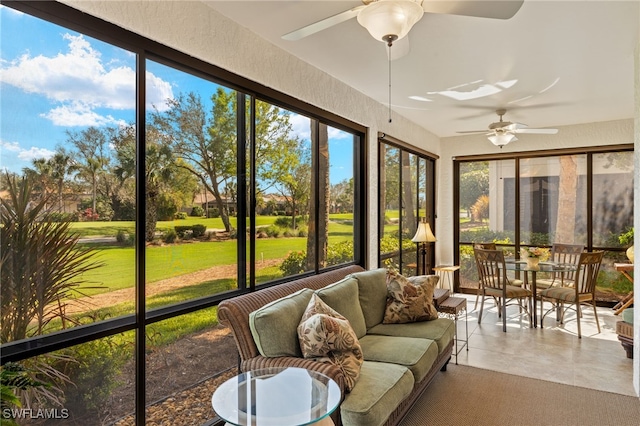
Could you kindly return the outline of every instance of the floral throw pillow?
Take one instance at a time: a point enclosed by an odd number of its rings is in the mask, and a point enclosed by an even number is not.
[[[407,278],[394,271],[387,272],[387,301],[383,323],[404,323],[433,320],[438,318],[438,313],[433,303],[433,295],[435,287],[439,279],[437,275],[430,275]]]
[[[297,331],[303,356],[321,362],[335,364],[342,370],[345,377],[346,390],[351,392],[360,374],[360,369],[363,362],[363,354],[357,337],[348,320],[323,302],[317,294],[313,294],[299,325]]]

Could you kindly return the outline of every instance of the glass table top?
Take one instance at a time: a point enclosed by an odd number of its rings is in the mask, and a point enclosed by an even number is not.
[[[287,367],[256,370],[240,374],[228,380],[216,389],[212,397],[212,405],[215,412],[228,423],[234,425],[277,426],[296,426],[312,424],[331,414],[337,407],[341,398],[341,392],[336,382],[323,374],[301,368]]]

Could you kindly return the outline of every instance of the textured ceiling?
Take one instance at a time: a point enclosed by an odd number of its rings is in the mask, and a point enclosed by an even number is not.
[[[494,111],[498,108],[507,108],[506,120],[520,122],[535,128],[632,118],[634,110],[634,50],[638,43],[640,19],[640,0],[612,1],[550,1],[526,0],[513,19],[504,20],[426,13],[409,34],[409,53],[392,62],[392,109],[441,137],[452,136],[458,131],[483,130],[498,118]],[[211,7],[276,45],[386,105],[388,101],[388,62],[385,44],[375,40],[353,19],[297,41],[286,41],[281,38],[283,34],[361,4],[357,1],[267,1],[204,1]]]

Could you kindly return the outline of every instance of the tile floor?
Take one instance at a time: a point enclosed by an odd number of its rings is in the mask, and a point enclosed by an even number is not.
[[[507,333],[502,332],[502,320],[498,318],[495,304],[487,298],[481,325],[477,323],[480,304],[474,309],[476,295],[455,294],[455,297],[467,297],[468,314],[469,350],[462,349],[458,357],[458,364],[466,365],[523,376],[628,395],[637,396],[632,384],[633,360],[628,358],[615,333],[615,322],[619,320],[611,308],[599,307],[598,312],[602,333],[598,333],[592,309],[585,309],[581,320],[582,338],[578,340],[575,313],[568,311],[565,318],[565,325],[557,323],[553,312],[545,317],[544,328],[530,328],[527,317],[519,314],[517,306],[507,307]],[[458,325],[459,335],[464,336],[464,313],[462,313]]]

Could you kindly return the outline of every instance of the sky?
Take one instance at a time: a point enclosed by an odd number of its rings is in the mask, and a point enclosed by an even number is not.
[[[104,42],[13,10],[0,5],[0,169],[18,173],[38,158],[51,158],[57,146],[67,145],[67,132],[78,132],[90,127],[116,126],[135,122],[135,54]],[[147,65],[147,108],[154,106],[160,110],[164,108],[167,99],[192,91],[200,94],[206,110],[211,104],[209,97],[219,87],[213,83],[157,63],[149,61]],[[351,134],[335,129],[329,128],[330,169],[331,182],[336,183],[353,176],[353,147]],[[293,135],[305,141],[310,137],[309,118],[292,113]]]

